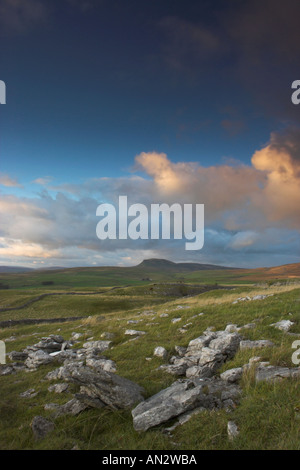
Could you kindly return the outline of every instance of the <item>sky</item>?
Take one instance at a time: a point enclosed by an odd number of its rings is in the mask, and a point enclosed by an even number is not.
[[[0,79],[6,84],[6,104],[0,104],[0,264],[33,267],[72,266],[135,265],[147,258],[164,258],[177,262],[187,261],[250,268],[300,262],[300,106],[292,102],[292,83],[300,78],[300,31],[299,26],[300,4],[298,0],[199,0],[0,0]],[[129,204],[141,203],[148,207],[153,203],[205,204],[204,246],[201,250],[186,251],[184,240],[100,240],[96,233],[98,205],[108,202],[117,207],[119,195],[127,195]]]

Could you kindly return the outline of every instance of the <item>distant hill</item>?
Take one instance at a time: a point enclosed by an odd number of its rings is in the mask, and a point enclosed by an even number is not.
[[[255,269],[249,270],[250,278],[251,276],[263,279],[276,279],[287,278],[291,279],[300,277],[300,263],[294,263],[272,267],[257,268]]]
[[[35,271],[33,268],[29,268],[18,266],[0,266],[0,273],[23,273]]]
[[[176,263],[168,260],[152,258],[145,260],[134,268],[139,268],[149,270],[149,271],[154,270],[169,271],[184,272],[191,271],[210,270],[233,269],[239,269],[237,268],[231,268],[223,266],[207,264],[195,263],[189,263],[191,262],[183,263]]]

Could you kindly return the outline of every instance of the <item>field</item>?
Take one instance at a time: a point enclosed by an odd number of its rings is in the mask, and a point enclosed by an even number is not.
[[[167,361],[153,355],[156,346],[165,347],[170,358],[175,352],[175,346],[186,347],[191,340],[199,336],[209,327],[223,331],[228,324],[243,325],[254,322],[255,328],[243,330],[243,337],[250,340],[267,339],[275,343],[275,347],[261,350],[242,350],[222,366],[219,372],[246,364],[251,357],[259,355],[263,361],[268,361],[273,365],[295,367],[292,361],[292,344],[300,335],[300,281],[294,266],[290,274],[285,267],[274,273],[260,270],[187,270],[144,268],[86,268],[66,270],[9,274],[1,274],[0,283],[5,286],[0,292],[0,322],[15,320],[11,327],[0,327],[0,339],[6,344],[6,352],[19,351],[51,334],[60,334],[68,341],[74,332],[83,334],[75,348],[79,348],[89,339],[100,340],[105,332],[113,335],[112,347],[105,352],[105,356],[115,362],[118,375],[129,379],[143,387],[147,398],[172,384],[177,378],[158,368]],[[60,365],[54,362],[31,371],[21,371],[14,374],[0,376],[0,449],[36,449],[159,450],[300,449],[300,393],[299,380],[286,379],[277,383],[256,382],[251,371],[242,376],[242,396],[239,405],[230,412],[226,410],[202,411],[170,433],[165,432],[166,425],[161,425],[144,432],[135,431],[130,410],[112,410],[106,407],[100,409],[90,408],[75,416],[66,415],[53,420],[51,410],[45,410],[45,404],[53,403],[62,404],[70,400],[76,391],[76,384],[70,384],[66,392],[58,394],[48,391],[50,384],[45,378],[46,374]],[[54,422],[54,429],[43,439],[35,440],[30,424],[35,416],[42,416]],[[233,441],[227,437],[227,424],[230,419],[238,424],[239,434]],[[293,325],[288,333],[278,330],[270,325],[283,319],[292,321]],[[129,327],[146,332],[134,341],[124,334]],[[234,302],[238,299],[258,295],[267,296],[257,300]],[[33,388],[37,394],[32,397],[19,397],[22,392]],[[26,324],[25,320],[35,320],[36,324]],[[176,323],[171,322],[175,318],[181,318]]]

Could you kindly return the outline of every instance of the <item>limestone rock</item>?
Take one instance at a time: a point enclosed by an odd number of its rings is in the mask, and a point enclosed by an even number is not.
[[[241,350],[250,349],[254,349],[258,348],[258,349],[267,347],[271,347],[275,346],[273,342],[268,340],[253,340],[255,341],[247,340],[242,340],[240,343],[240,348]]]
[[[235,422],[231,421],[230,420],[227,424],[227,430],[228,436],[230,440],[234,440],[239,435],[239,431],[238,427]]]
[[[82,412],[83,411],[88,408],[88,406],[80,401],[76,398],[74,398],[69,401],[63,405],[55,407],[55,411],[53,415],[55,419],[61,416],[66,415],[71,415],[75,416]]]
[[[55,384],[48,387],[48,391],[56,393],[62,393],[68,390],[68,384],[63,383],[61,384]]]
[[[280,367],[281,366],[264,365],[263,363],[259,363],[255,373],[255,378],[257,382],[264,381],[273,382],[282,380],[288,378],[300,378],[300,367],[296,368]]]
[[[143,399],[142,393],[143,391],[142,387],[127,379],[119,376],[110,372],[107,372],[100,368],[93,370],[86,366],[79,367],[75,365],[70,366],[66,366],[61,370],[60,374],[65,380],[74,382],[85,387],[86,394],[93,398],[99,399],[106,405],[114,409],[130,408]]]
[[[108,372],[116,372],[116,365],[114,361],[104,358],[87,358],[86,361],[86,365],[93,368],[100,368]]]
[[[275,328],[285,332],[289,331],[291,327],[296,323],[289,320],[282,320],[276,323],[270,325],[275,327]]]
[[[32,421],[31,426],[35,439],[37,440],[45,438],[47,434],[54,430],[54,423],[40,416],[35,416]]]
[[[166,422],[172,418],[179,416],[189,411],[199,408],[211,409],[225,407],[229,400],[236,400],[241,392],[236,385],[224,385],[224,381],[215,378],[209,379],[178,380],[169,387],[137,405],[132,411],[133,422],[134,428],[138,431],[145,431],[150,428]]]
[[[43,365],[51,363],[51,362],[55,359],[43,350],[36,350],[38,351],[33,351],[28,354],[28,357],[25,362],[26,367],[30,369],[35,369],[41,365]]]
[[[236,368],[230,369],[220,374],[220,378],[225,381],[229,383],[234,383],[238,382],[241,378],[243,374],[243,367],[240,367]]]
[[[23,392],[18,395],[22,398],[31,398],[35,397],[38,393],[39,392],[36,392],[34,388],[30,389],[29,389],[24,392]]]
[[[145,333],[147,332],[130,329],[127,329],[124,334],[127,335],[132,336],[136,335],[139,336],[147,334]]]
[[[238,349],[241,341],[240,335],[236,333],[230,333],[222,332],[222,334],[219,334],[217,338],[213,339],[209,344],[209,348],[219,351],[225,356],[225,360],[230,359],[234,356]]]
[[[168,353],[166,349],[163,347],[159,346],[155,348],[153,353],[155,357],[156,356],[159,357],[163,359],[166,359],[168,355]]]
[[[87,350],[91,350],[93,349],[97,351],[97,353],[101,353],[109,348],[112,342],[110,341],[104,341],[101,340],[97,341],[89,341],[83,344],[83,348]]]

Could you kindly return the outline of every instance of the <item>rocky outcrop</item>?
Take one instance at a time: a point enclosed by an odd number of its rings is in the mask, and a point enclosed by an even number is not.
[[[212,331],[208,329],[200,336],[189,343],[186,350],[182,349],[180,356],[174,356],[169,360],[170,364],[161,365],[160,368],[174,375],[181,376],[185,375],[188,379],[194,377],[207,378],[212,377],[223,364],[234,356],[238,349],[242,338],[237,332],[232,333],[227,331]]]
[[[76,341],[83,337],[80,333],[73,333],[69,342],[59,335],[52,335],[43,338],[37,343],[20,352],[14,351],[9,354],[10,359],[17,361],[4,366],[1,371],[3,375],[22,370],[32,371],[45,364],[57,364],[56,368],[46,375],[47,380],[58,380],[62,382],[51,386],[47,390],[56,393],[69,392],[68,383],[72,382],[78,386],[71,400],[63,405],[51,404],[46,405],[47,409],[53,409],[53,418],[67,414],[76,415],[88,408],[132,409],[133,427],[138,431],[145,431],[155,426],[167,423],[172,419],[177,418],[179,423],[184,423],[197,412],[223,408],[232,409],[238,403],[241,391],[239,383],[245,371],[253,367],[255,380],[271,382],[288,378],[300,378],[300,368],[293,368],[273,366],[266,362],[262,362],[260,357],[251,358],[248,364],[227,370],[219,375],[219,369],[228,361],[232,359],[239,350],[270,347],[276,346],[269,340],[246,341],[240,334],[241,330],[253,324],[242,327],[230,323],[223,331],[215,331],[209,328],[196,338],[190,341],[186,347],[176,345],[174,354],[167,363],[158,367],[175,376],[177,380],[170,386],[144,401],[144,389],[130,380],[116,374],[116,364],[102,354],[111,347],[112,341],[105,335],[106,340],[92,340],[85,342],[82,347],[75,348]],[[171,356],[163,346],[158,346],[153,350],[153,355],[164,360]],[[35,429],[41,428],[42,435],[45,422],[38,417],[33,425]],[[29,389],[21,395],[22,399],[35,397],[36,391]],[[228,428],[229,439],[234,438],[236,430],[231,423]],[[138,337],[146,332],[127,330],[127,334]],[[178,424],[172,424],[170,431]]]

